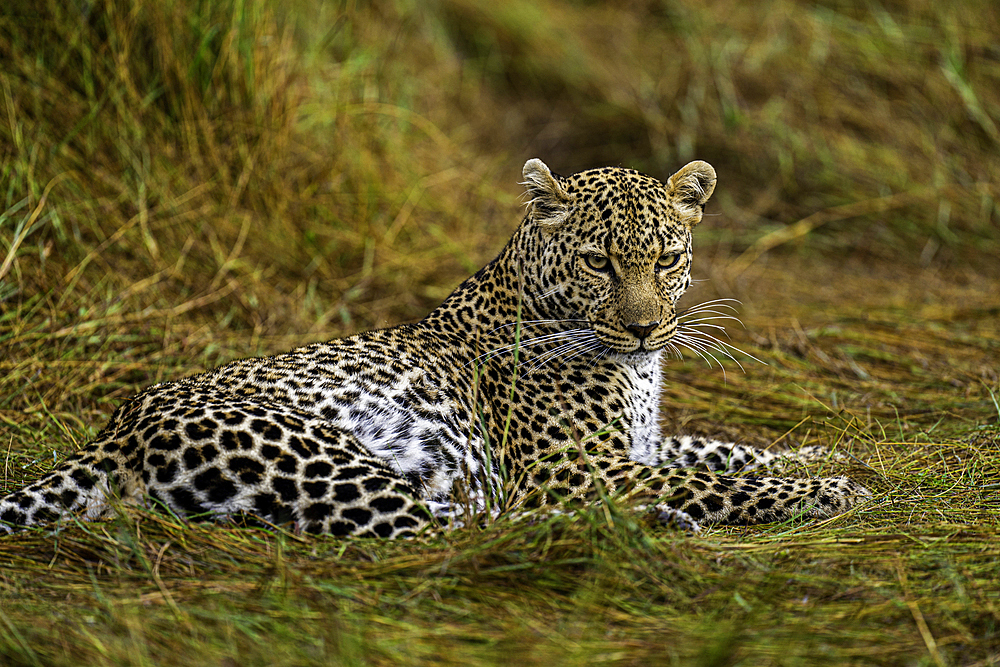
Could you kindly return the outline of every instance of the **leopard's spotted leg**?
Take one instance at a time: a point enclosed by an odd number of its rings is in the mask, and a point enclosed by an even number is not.
[[[110,514],[109,499],[114,488],[125,502],[144,503],[148,498],[183,516],[232,517],[252,515],[274,524],[292,523],[297,529],[313,533],[390,537],[410,536],[434,521],[412,482],[362,446],[352,434],[283,406],[266,407],[244,400],[225,400],[191,392],[162,398],[149,393],[125,414],[118,413],[96,442],[39,481],[0,501],[0,518],[12,527],[33,525],[82,511],[85,519],[107,518]]]
[[[609,495],[632,504],[661,505],[681,511],[699,523],[754,524],[786,520],[795,517],[826,518],[843,513],[870,495],[865,488],[845,477],[806,479],[731,477],[704,471],[651,467],[618,456],[601,453],[582,455],[568,453],[540,460],[530,472],[532,484],[546,491],[537,502],[544,504],[556,498],[592,500],[599,494],[594,481],[599,479]]]
[[[789,467],[827,459],[832,455],[827,449],[817,446],[807,446],[794,451],[783,450],[774,452],[744,445],[695,436],[684,435],[665,438],[661,441],[659,448],[641,461],[654,466],[703,470],[720,473],[738,473],[764,469],[776,471]],[[835,459],[844,458],[839,454],[832,454]]]
[[[284,406],[265,406],[243,400],[220,401],[206,397],[188,400],[173,401],[169,409],[155,408],[142,422],[140,439],[146,453],[141,471],[150,497],[184,516],[213,515],[222,517],[248,514],[276,524],[291,523],[297,529],[311,533],[388,537],[410,536],[433,521],[413,482],[371,453],[351,433]]]

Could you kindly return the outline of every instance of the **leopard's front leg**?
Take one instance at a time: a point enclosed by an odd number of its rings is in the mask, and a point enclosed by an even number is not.
[[[525,486],[538,489],[538,504],[549,504],[556,500],[594,500],[600,497],[600,484],[610,497],[632,504],[664,505],[683,512],[695,520],[703,523],[754,524],[786,520],[798,516],[824,519],[844,512],[871,494],[865,488],[845,477],[806,479],[732,477],[701,471],[652,467],[614,455],[577,451],[544,457],[525,470]]]

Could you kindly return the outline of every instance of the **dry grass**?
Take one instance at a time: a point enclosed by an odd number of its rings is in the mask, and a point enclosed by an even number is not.
[[[736,343],[768,363],[720,372],[697,360],[671,361],[664,427],[769,444],[824,444],[850,457],[810,468],[812,474],[849,473],[874,489],[874,502],[835,520],[679,535],[612,508],[524,523],[501,522],[403,543],[325,539],[179,522],[170,517],[128,510],[115,522],[24,533],[0,543],[0,660],[6,664],[584,664],[1000,664],[1000,428],[1000,335],[997,129],[1000,100],[999,20],[995,2],[909,2],[863,7],[775,0],[766,4],[497,2],[377,3],[160,2],[31,3],[13,0],[0,10],[0,448],[4,449],[2,490],[13,489],[95,434],[121,399],[151,383],[205,370],[227,360],[419,317],[498,250],[518,220],[518,168],[537,155],[558,171],[622,163],[664,177],[690,157],[708,159],[720,171],[720,187],[697,238],[698,299],[735,296],[743,301],[746,330],[732,331]]]

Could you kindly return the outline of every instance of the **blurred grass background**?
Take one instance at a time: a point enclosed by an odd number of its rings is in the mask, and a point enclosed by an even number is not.
[[[420,317],[500,249],[520,218],[520,165],[537,156],[561,174],[612,163],[665,178],[690,159],[706,159],[719,171],[719,186],[696,236],[696,285],[687,303],[719,296],[742,298],[746,331],[732,331],[735,342],[769,364],[721,372],[696,361],[670,362],[664,428],[770,444],[821,444],[851,452],[853,463],[808,472],[852,474],[877,492],[873,505],[831,523],[712,530],[690,539],[615,513],[559,517],[531,526],[496,525],[405,544],[323,540],[181,524],[132,512],[116,523],[9,537],[0,544],[0,655],[8,664],[460,664],[472,662],[671,664],[1000,664],[1000,587],[997,582],[1000,469],[1000,222],[1000,8],[994,2],[604,2],[466,0],[347,2],[235,0],[7,0],[0,10],[0,440],[5,451],[2,489],[13,489],[95,434],[120,400],[149,384],[201,371],[227,361]]]

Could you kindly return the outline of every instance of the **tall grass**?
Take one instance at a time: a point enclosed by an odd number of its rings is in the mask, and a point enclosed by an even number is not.
[[[748,302],[736,342],[769,363],[742,374],[673,361],[664,400],[665,428],[735,438],[757,444],[824,444],[849,457],[810,468],[808,474],[851,474],[874,489],[874,503],[830,522],[716,529],[689,538],[612,507],[516,523],[504,521],[403,543],[316,539],[281,533],[186,524],[167,516],[127,509],[116,521],[24,533],[0,542],[0,661],[11,664],[613,663],[628,664],[997,664],[1000,620],[997,579],[1000,332],[997,205],[1000,68],[998,8],[991,2],[852,4],[773,0],[764,4],[441,0],[430,2],[327,3],[208,0],[58,2],[10,0],[0,10],[0,488],[13,489],[95,434],[118,402],[147,384],[191,374],[231,359],[419,317],[498,250],[518,221],[520,164],[536,155],[560,172],[620,163],[664,178],[690,158],[708,159],[720,172],[720,187],[696,236],[697,298],[736,294]]]
[[[755,6],[739,2],[619,4],[554,4],[542,10],[530,2],[498,3],[456,0],[442,3],[441,19],[458,53],[476,65],[490,86],[505,93],[505,111],[540,132],[531,145],[568,166],[617,163],[626,155],[629,163],[662,174],[697,156],[720,168],[726,229],[741,244],[765,228],[789,223],[825,208],[868,202],[830,223],[837,232],[817,238],[820,247],[895,258],[901,250],[915,259],[966,261],[967,252],[996,252],[998,109],[1000,105],[995,30],[1000,18],[994,2],[948,4],[914,1],[889,6],[803,3],[778,0]]]

